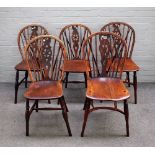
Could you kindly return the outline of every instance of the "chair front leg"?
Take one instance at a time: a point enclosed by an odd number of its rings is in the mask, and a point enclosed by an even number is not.
[[[14,104],[17,104],[17,99],[18,93],[19,81],[18,83],[19,77],[19,70],[16,70],[16,74],[15,83],[15,95]]]
[[[29,109],[29,99],[26,99],[26,109],[25,113],[26,125],[26,136],[29,136],[29,120],[30,116]]]
[[[129,137],[129,116],[128,105],[127,100],[124,100],[124,111],[126,123],[126,129],[127,137]]]
[[[62,110],[62,114],[66,124],[69,136],[73,136],[72,135],[69,123],[68,119],[67,110],[68,110],[64,97],[61,97],[59,100],[59,102],[61,106]]]
[[[86,98],[85,103],[85,108],[84,106],[85,110],[84,115],[84,119],[81,133],[81,137],[85,136],[84,135],[84,133],[87,121],[89,113],[90,105],[91,102],[90,99]]]
[[[136,70],[133,74],[133,80],[134,94],[135,104],[137,104],[137,73]]]

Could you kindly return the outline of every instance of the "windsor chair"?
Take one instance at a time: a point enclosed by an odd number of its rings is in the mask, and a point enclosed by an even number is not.
[[[127,73],[126,74],[126,79],[125,81],[128,85],[130,88],[130,85],[133,85],[134,91],[134,101],[136,105],[137,103],[137,70],[138,72],[140,68],[139,67],[132,58],[132,55],[135,43],[135,32],[133,28],[129,24],[122,22],[112,22],[107,24],[101,28],[101,31],[106,31],[115,33],[123,38],[125,41],[126,42],[128,51],[127,58],[124,65],[123,72]],[[133,82],[131,82],[130,75],[132,72],[133,74]]]
[[[17,103],[18,89],[20,85],[24,82],[25,82],[25,88],[27,88],[28,80],[28,72],[25,60],[24,51],[24,49],[29,41],[35,37],[40,35],[44,35],[48,34],[48,31],[43,26],[36,24],[31,24],[29,25],[28,25],[21,29],[18,35],[17,42],[18,42],[18,46],[22,59],[22,61],[15,66],[16,73],[15,84],[15,97],[14,101],[15,105]],[[25,74],[24,78],[21,78],[23,79],[19,81],[20,74],[19,76],[19,74],[23,72],[25,72]]]
[[[69,72],[70,73],[82,73],[84,74],[85,82],[85,87],[87,87],[86,72],[86,71],[90,71],[90,69],[88,61],[85,60],[82,56],[81,48],[84,41],[91,33],[90,29],[86,26],[81,24],[72,24],[65,26],[61,31],[59,37],[64,43],[67,49],[67,61],[64,62],[64,66],[63,67],[65,73],[66,71],[65,84],[66,89],[67,88],[68,83],[76,83],[81,81],[68,81]]]
[[[96,32],[87,38],[83,45],[82,49],[83,53],[86,53],[86,59],[89,60],[91,69],[90,73],[87,72],[87,78],[88,76],[87,84],[88,82],[86,93],[86,98],[84,106],[84,117],[82,129],[81,133],[81,137],[83,137],[88,117],[90,113],[96,111],[96,110],[105,109],[119,112],[125,116],[126,124],[126,132],[128,137],[129,135],[129,116],[127,99],[131,96],[130,95],[123,82],[121,79],[122,73],[123,68],[127,53],[127,47],[125,41],[119,36],[113,33],[107,32]],[[124,110],[121,110],[116,103],[121,101],[125,102],[124,103]],[[105,106],[103,101],[110,101],[114,102],[114,106]],[[96,101],[101,101],[99,106],[92,104]]]
[[[26,136],[29,136],[29,122],[30,116],[35,109],[37,112],[41,110],[61,110],[66,124],[69,136],[72,136],[68,120],[68,114],[67,116],[68,109],[64,98],[62,86],[63,72],[64,71],[60,69],[66,56],[66,49],[62,41],[55,37],[50,35],[42,35],[37,37],[36,37],[29,42],[25,49],[25,53],[26,63],[29,73],[30,78],[32,82],[29,87],[24,94],[24,96],[26,99],[26,110],[25,114],[26,122]],[[38,101],[40,100],[58,100],[58,105],[59,103],[60,107],[39,107]],[[29,101],[33,99],[34,103],[30,108],[30,106]]]

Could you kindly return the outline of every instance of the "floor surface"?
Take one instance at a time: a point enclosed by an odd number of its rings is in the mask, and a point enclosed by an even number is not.
[[[80,147],[89,146],[155,146],[155,83],[140,83],[138,86],[138,103],[136,106],[133,102],[133,91],[132,87],[128,89],[130,89],[131,97],[129,100],[130,128],[130,137],[126,137],[125,122],[124,116],[122,114],[115,112],[103,110],[94,112],[90,114],[86,128],[85,133],[85,137],[81,138],[80,135],[83,119],[83,110],[82,110],[85,97],[85,91],[84,84],[70,84],[66,90],[64,87],[64,94],[69,110],[69,120],[73,136],[72,137],[68,137],[67,131],[62,115],[60,111],[45,111],[33,112],[30,119],[30,136],[28,137],[25,136],[25,120],[24,116],[25,112],[25,100],[23,96],[23,92],[25,91],[24,85],[19,88],[18,100],[18,104],[13,104],[14,98],[14,84],[4,83],[0,83],[0,146],[67,146],[82,146]],[[50,105],[45,101],[38,106],[48,106],[56,105],[56,102],[54,102]],[[102,103],[98,102],[97,104],[111,104],[109,103]],[[121,102],[118,106],[122,107]]]

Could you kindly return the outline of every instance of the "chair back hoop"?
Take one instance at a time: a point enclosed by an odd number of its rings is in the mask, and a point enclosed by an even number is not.
[[[37,24],[32,24],[28,25],[21,29],[19,33],[17,38],[18,46],[19,50],[23,60],[25,60],[24,53],[24,49],[29,41],[35,37],[36,37],[40,35],[45,35],[49,34],[46,28],[41,25]]]
[[[133,50],[135,42],[135,31],[132,26],[126,23],[122,22],[111,22],[107,24],[101,28],[101,32],[102,31],[112,32],[115,33],[120,36],[124,39],[127,45],[127,48],[128,52],[127,57],[130,58],[132,57]]]
[[[108,32],[96,32],[89,36],[85,41],[82,48],[84,54],[86,52],[85,59],[89,61],[91,69],[91,74],[89,75],[93,78],[98,77],[106,77],[117,78],[121,78],[124,64],[125,60],[127,56],[127,46],[125,42],[121,37],[114,33]]]
[[[37,37],[36,37],[30,41],[27,45],[25,49],[25,57],[27,65],[29,71],[30,79],[33,83],[34,81],[47,80],[53,80],[55,81],[62,80],[63,70],[61,70],[61,69],[64,59],[66,59],[67,55],[66,54],[66,49],[62,41],[58,38],[54,36],[50,35],[42,35]]]
[[[86,26],[82,24],[70,24],[68,25],[63,28],[62,29],[60,33],[59,38],[63,41],[65,46],[66,46],[67,50],[67,59],[70,60],[77,59],[75,60],[81,59],[83,58],[83,54],[81,49],[84,41],[87,37],[91,35],[91,30]]]

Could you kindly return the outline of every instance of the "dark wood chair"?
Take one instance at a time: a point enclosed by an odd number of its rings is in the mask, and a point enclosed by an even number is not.
[[[17,38],[18,46],[22,59],[22,61],[15,66],[16,73],[15,84],[15,97],[14,101],[15,105],[17,103],[18,89],[20,85],[24,82],[25,82],[25,88],[27,88],[28,78],[28,72],[25,60],[24,53],[24,49],[29,41],[35,37],[40,35],[44,35],[48,34],[48,31],[43,26],[36,24],[30,24],[32,25],[28,25],[21,29],[18,35],[18,40]],[[25,74],[24,78],[21,78],[23,79],[19,81],[20,72],[25,72]]]
[[[61,110],[67,127],[69,136],[72,136],[68,120],[68,116],[67,114],[68,110],[63,94],[62,84],[63,74],[63,70],[60,70],[63,63],[64,59],[66,56],[66,49],[62,41],[55,37],[50,35],[42,35],[37,37],[36,37],[29,42],[25,49],[25,54],[26,62],[29,73],[30,78],[32,82],[29,87],[24,94],[24,96],[26,99],[26,110],[25,114],[26,122],[26,136],[29,136],[29,121],[31,113],[35,110],[38,112],[38,110]],[[60,107],[39,107],[38,102],[40,100],[58,100],[58,105],[59,103]],[[33,99],[34,103],[30,108],[29,102],[29,101]]]
[[[135,32],[133,28],[128,24],[123,22],[112,22],[107,24],[101,28],[101,31],[106,31],[115,33],[120,36],[124,39],[127,45],[128,52],[127,56],[127,60],[125,62],[123,70],[126,74],[126,79],[125,81],[128,85],[130,88],[130,85],[133,85],[134,89],[134,101],[136,105],[137,103],[137,72],[140,69],[138,65],[133,61],[132,56],[133,51],[135,43]],[[133,73],[133,82],[131,82],[130,77],[130,73]]]
[[[91,72],[86,74],[88,78],[87,83],[86,98],[84,108],[84,119],[81,133],[81,137],[85,136],[84,135],[84,131],[85,129],[88,116],[91,112],[101,109],[105,109],[110,110],[117,111],[125,115],[127,136],[129,136],[129,121],[128,123],[129,116],[127,99],[131,96],[130,95],[123,82],[121,79],[123,67],[127,53],[127,47],[125,42],[122,38],[117,35],[113,33],[107,32],[97,32],[88,37],[88,38],[84,43],[82,48],[83,52],[87,52],[87,56],[86,56],[90,63],[91,68]],[[102,107],[103,101],[110,101],[114,102],[114,106],[103,106]],[[119,101],[124,101],[124,110],[121,110],[121,109],[117,107],[117,102],[121,102]],[[95,106],[92,101],[98,101],[96,100],[101,101],[100,104],[101,106]]]
[[[90,69],[89,64],[82,56],[81,48],[84,41],[91,33],[90,29],[86,26],[81,24],[72,24],[65,26],[61,31],[59,37],[64,43],[67,49],[67,61],[65,61],[63,68],[66,73],[65,82],[65,86],[67,89],[67,85],[69,82],[72,83],[76,83],[81,81],[69,81],[68,82],[68,77],[69,73],[84,73],[85,81],[85,85],[87,88],[86,77],[86,71],[89,71]]]

